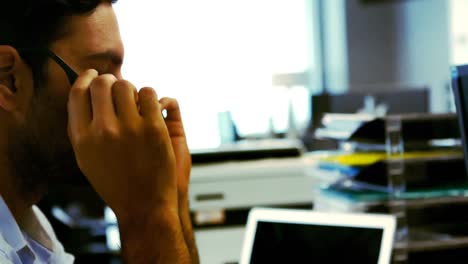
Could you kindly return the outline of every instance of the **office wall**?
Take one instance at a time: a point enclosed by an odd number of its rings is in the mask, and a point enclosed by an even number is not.
[[[401,13],[402,21],[406,22],[403,31],[401,42],[402,47],[400,55],[402,63],[399,69],[400,81],[416,85],[423,82],[428,84],[432,89],[432,109],[438,112],[447,111],[449,107],[449,101],[448,97],[450,76],[450,29],[449,9],[450,1],[428,0],[411,0],[405,5]]]
[[[346,74],[342,73],[335,78],[342,79],[346,75],[347,85],[346,89],[352,90],[372,90],[378,87],[406,86],[429,86],[431,90],[431,107],[434,112],[447,111],[447,87],[449,80],[450,52],[449,37],[449,1],[441,0],[411,0],[377,4],[364,4],[359,0],[330,0],[344,5],[345,25],[344,34],[346,54],[346,58],[340,59]],[[329,71],[328,79],[334,79],[333,71]],[[332,17],[328,17],[325,22],[329,24]],[[341,90],[337,86],[330,89]],[[336,32],[327,34],[341,34]]]
[[[324,89],[329,92],[334,93],[342,93],[348,90],[349,67],[348,66],[347,44],[346,23],[346,0],[316,0],[320,2],[321,30],[320,34],[321,40],[321,47],[323,74],[322,78]]]
[[[398,73],[400,62],[399,50],[402,48],[399,39],[402,32],[402,22],[398,21],[399,12],[402,8],[400,4],[373,4],[375,5],[362,4],[360,0],[346,0],[345,10],[346,16],[346,35],[348,54],[348,64],[350,90],[356,85],[379,83],[390,83],[401,82]]]

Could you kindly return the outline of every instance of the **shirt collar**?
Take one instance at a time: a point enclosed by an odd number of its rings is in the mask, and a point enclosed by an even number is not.
[[[8,207],[0,195],[0,232],[7,243],[17,252],[27,246],[27,243],[17,223]]]

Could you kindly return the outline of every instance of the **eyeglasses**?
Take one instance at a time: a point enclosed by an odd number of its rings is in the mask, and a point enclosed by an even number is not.
[[[60,58],[60,57],[50,50],[47,50],[47,55],[52,59],[63,69],[66,74],[69,81],[70,85],[73,85],[78,77],[78,73],[71,68],[68,64],[64,62],[64,60]]]
[[[74,70],[60,57],[50,50],[48,49],[17,49],[21,52],[19,53],[30,54],[34,54],[34,53],[38,54],[42,54],[46,55],[57,63],[64,71],[69,81],[70,85],[73,85],[78,77],[78,73]]]

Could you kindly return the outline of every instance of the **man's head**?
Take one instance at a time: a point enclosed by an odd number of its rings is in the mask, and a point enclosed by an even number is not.
[[[70,86],[65,71],[55,61],[50,59],[46,51],[50,50],[59,56],[78,73],[93,67],[101,73],[111,73],[120,78],[120,70],[123,59],[123,47],[115,15],[110,0],[3,0],[0,5],[0,86],[0,154],[2,159],[6,158],[11,170],[23,191],[30,192],[40,191],[50,183],[64,181],[68,178],[81,176],[67,134],[67,103]]]

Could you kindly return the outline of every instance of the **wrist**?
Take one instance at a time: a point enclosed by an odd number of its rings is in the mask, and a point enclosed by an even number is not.
[[[116,213],[117,218],[119,227],[122,231],[128,230],[132,230],[132,232],[143,232],[147,228],[154,228],[158,227],[165,228],[165,230],[172,230],[177,227],[174,224],[178,222],[179,217],[177,209],[176,209],[171,206],[163,206],[148,210],[135,210],[131,212],[124,212]]]
[[[186,247],[182,229],[177,211],[171,208],[159,209],[145,214],[130,216],[126,215],[122,217],[117,216],[120,231],[122,246],[122,251],[124,259],[128,260],[138,258],[138,256],[147,256],[151,259],[165,259],[167,263],[174,263],[173,261],[185,255]],[[159,245],[156,249],[153,245]]]

